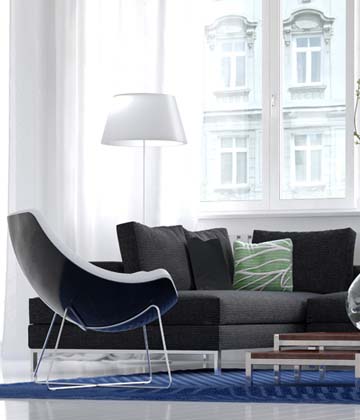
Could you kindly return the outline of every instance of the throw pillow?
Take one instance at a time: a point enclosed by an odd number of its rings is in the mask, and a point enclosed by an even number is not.
[[[187,244],[192,270],[195,287],[198,290],[232,290],[232,282],[229,276],[228,269],[221,244],[219,239],[202,240],[194,237],[187,240]]]
[[[254,230],[253,237],[253,243],[257,243],[286,238],[290,238],[293,243],[293,271],[294,291],[303,291],[319,293],[331,293],[347,290],[353,280],[353,263],[356,234],[353,230],[349,228],[342,229],[310,232],[277,232]]]
[[[218,239],[220,243],[226,263],[228,275],[231,283],[232,283],[234,274],[234,262],[232,249],[228,233],[226,228],[214,228],[211,229],[193,232],[188,230],[184,229],[187,241],[188,240],[193,238],[197,238],[206,241],[210,239]]]
[[[180,290],[188,290],[193,289],[192,277],[186,247],[186,240],[184,230],[182,226],[149,227],[136,222],[128,222],[117,226],[117,234],[121,253],[124,265],[124,272],[129,273],[140,271],[149,271],[160,268],[166,269],[172,277],[176,286]]]
[[[293,248],[291,239],[284,239],[256,244],[246,243],[239,241],[234,241],[234,255],[235,265],[234,288],[239,290],[278,291],[292,291],[293,287],[292,280],[292,254]]]

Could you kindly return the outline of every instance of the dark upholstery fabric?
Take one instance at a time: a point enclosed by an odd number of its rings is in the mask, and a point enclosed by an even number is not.
[[[306,318],[306,308],[307,300],[315,295],[311,293],[301,292],[296,292],[290,293],[286,292],[254,291],[229,291],[205,291],[206,295],[210,295],[218,297],[220,301],[220,325],[249,324],[271,324],[304,323]]]
[[[177,303],[169,312],[164,315],[163,320],[164,325],[218,325],[220,321],[220,300],[218,296],[214,295],[210,295],[206,292],[198,291],[179,291],[179,299]],[[53,313],[39,298],[33,298],[29,300],[29,314],[30,324],[50,324]],[[57,317],[56,323],[61,323],[60,317]]]
[[[62,337],[60,341],[59,348],[66,349],[91,349],[108,350],[125,349],[134,350],[139,349],[144,350],[144,341],[142,329],[138,329],[124,332],[116,333],[86,332],[80,330],[77,326],[68,324],[64,326]],[[166,342],[168,350],[219,350],[219,326],[196,326],[186,325],[182,326],[164,325],[164,331],[166,338]],[[30,325],[28,329],[29,344],[29,348],[34,349],[41,349],[43,345],[46,335],[48,329],[48,325]],[[147,329],[149,340],[149,345],[151,349],[162,349],[161,339],[158,325],[148,325]],[[56,336],[59,326],[55,327],[49,343],[49,347],[54,348]]]
[[[191,266],[194,283],[196,290],[232,290],[232,283],[229,274],[222,247],[218,239],[210,239],[205,241],[198,238],[189,238],[187,241],[188,250]]]
[[[172,277],[178,290],[188,290],[193,289],[192,279],[186,247],[186,240],[184,230],[182,226],[148,227],[136,222],[129,222],[117,226],[117,234],[125,272],[130,273],[138,271],[149,271],[160,268],[166,269]]]
[[[273,348],[273,340],[274,334],[281,333],[287,333],[304,332],[305,324],[253,324],[251,325],[223,325],[219,327],[220,341],[220,348],[223,350],[239,349],[262,348]]]
[[[187,239],[196,238],[206,241],[212,239],[218,239],[222,247],[230,279],[232,285],[234,273],[234,262],[232,248],[229,238],[228,233],[226,228],[214,228],[211,229],[193,232],[188,230],[184,229],[185,233]]]
[[[358,331],[352,323],[348,322],[346,323],[316,323],[306,324],[306,331],[309,332],[351,332]]]
[[[350,322],[346,312],[346,308],[345,308],[347,292],[339,292],[335,293],[314,297],[308,300],[306,323],[345,323]]]
[[[343,229],[313,232],[276,232],[255,230],[253,234],[253,242],[257,243],[280,239],[290,238],[293,242],[293,277],[294,291],[305,291],[319,293],[329,293],[347,290],[353,279],[353,262],[356,233],[350,228]]]
[[[120,261],[95,261],[90,263],[104,269],[111,271],[122,273],[124,272],[124,264]]]

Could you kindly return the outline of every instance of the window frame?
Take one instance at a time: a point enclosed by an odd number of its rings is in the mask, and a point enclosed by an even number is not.
[[[293,85],[297,87],[316,86],[322,85],[324,83],[323,72],[323,51],[324,47],[323,34],[318,32],[311,32],[306,35],[294,35],[292,38],[292,77]],[[312,52],[320,52],[320,80],[315,82],[311,81],[312,75]],[[306,60],[305,79],[304,83],[298,81],[297,67],[298,61],[297,54],[300,52],[305,53]],[[311,38],[320,38],[320,46],[314,47],[309,46],[305,47],[297,47],[297,39],[309,39]]]
[[[248,188],[249,184],[248,180],[249,178],[249,163],[248,136],[235,133],[230,134],[222,134],[218,136],[218,144],[219,142],[218,151],[218,177],[219,181],[217,184],[216,188],[224,190],[228,189],[241,188]],[[224,153],[231,153],[232,159],[232,182],[229,184],[223,184],[221,181],[221,175],[222,171],[221,164],[221,158]],[[237,153],[246,153],[246,182],[240,183],[234,182],[237,178]],[[246,147],[236,147],[236,138],[244,139],[246,142]],[[231,139],[232,143],[232,147],[222,147],[221,142],[224,139]]]
[[[217,40],[217,53],[219,58],[218,61],[220,65],[219,72],[219,86],[215,89],[218,91],[232,91],[237,90],[246,89],[247,85],[247,45],[245,37],[237,36],[232,37],[228,36]],[[237,63],[237,57],[244,57],[244,84],[240,85],[236,85]],[[222,73],[222,62],[225,58],[229,58],[230,64],[230,69],[229,86],[225,86]],[[244,42],[244,49],[241,51],[236,51],[233,47],[236,42]],[[224,43],[232,43],[232,48],[230,52],[224,52],[222,47]]]
[[[290,182],[293,188],[321,187],[325,185],[323,179],[323,148],[324,150],[323,141],[323,133],[321,132],[312,133],[304,132],[291,133],[291,180]],[[321,151],[321,158],[320,179],[316,181],[312,180],[311,168],[312,158],[312,151]],[[296,171],[296,151],[305,151],[305,181],[298,181]],[[306,140],[306,145],[296,145],[295,137],[300,135],[305,136]],[[311,145],[311,137],[314,135],[321,135],[321,143],[318,145]]]
[[[262,0],[262,123],[262,160],[261,164],[262,180],[262,200],[200,201],[200,216],[247,214],[251,212],[259,212],[276,213],[280,211],[295,212],[301,211],[314,212],[344,210],[356,210],[358,199],[355,188],[358,173],[355,169],[356,152],[354,146],[352,125],[353,121],[353,112],[346,112],[345,160],[346,160],[345,176],[346,194],[344,198],[295,199],[281,199],[281,168],[284,133],[282,116],[283,108],[283,62],[284,58],[283,25],[281,0]],[[360,14],[358,8],[355,14],[355,0],[346,0],[346,110],[354,110],[355,60],[355,17]],[[321,79],[323,81],[323,58],[322,56]],[[321,41],[322,55],[324,46],[322,39]],[[280,57],[274,61],[273,57]],[[322,34],[313,34],[318,36]]]

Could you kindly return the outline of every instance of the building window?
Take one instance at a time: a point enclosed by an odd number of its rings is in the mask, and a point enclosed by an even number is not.
[[[220,60],[221,64],[220,68],[222,87],[225,88],[235,88],[244,87],[246,83],[246,57],[245,40],[236,39],[234,40],[228,40],[220,42]]]
[[[220,183],[221,187],[237,187],[247,185],[248,179],[248,141],[246,137],[234,136],[222,136],[220,139]]]
[[[301,36],[294,39],[295,51],[295,79],[297,84],[304,84],[308,85],[322,82],[321,81],[321,37],[317,36],[305,37]]]
[[[294,137],[294,183],[296,185],[311,186],[322,182],[322,134],[296,134]]]

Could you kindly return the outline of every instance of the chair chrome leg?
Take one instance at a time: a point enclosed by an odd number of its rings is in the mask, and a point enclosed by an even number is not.
[[[53,328],[57,315],[55,312],[54,314],[51,322],[41,351],[40,356],[37,361],[36,365],[33,372],[33,379],[36,383],[37,381],[37,374],[41,363],[45,352],[46,350],[47,344]]]
[[[172,379],[170,366],[166,344],[161,317],[160,309],[157,306],[151,305],[148,310],[154,309],[156,310],[158,318],[161,337],[168,376],[168,383],[163,386],[155,386],[151,385],[153,380],[151,361],[146,326],[143,326],[143,330],[149,378],[147,380],[134,382],[99,383],[75,383],[67,381],[65,382],[51,380],[50,378],[63,329],[68,309],[65,310],[60,327],[53,352],[51,356],[50,366],[48,372],[47,377],[45,381],[37,381],[37,373],[43,359],[46,348],[56,316],[55,314],[52,321],[43,346],[34,374],[34,382],[40,384],[46,384],[49,390],[54,391],[64,389],[72,389],[96,387],[138,387],[162,389],[166,389],[170,387],[172,383]]]

